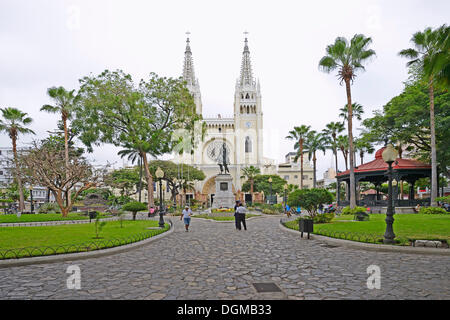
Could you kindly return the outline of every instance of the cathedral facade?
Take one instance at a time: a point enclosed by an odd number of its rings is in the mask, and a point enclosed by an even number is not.
[[[241,179],[243,168],[251,165],[259,168],[262,174],[277,174],[277,166],[274,160],[263,157],[263,116],[260,83],[254,79],[252,70],[248,40],[245,38],[240,71],[240,75],[236,82],[235,87],[233,114],[233,118],[224,118],[219,115],[215,118],[206,118],[202,120],[207,129],[203,139],[196,144],[192,153],[174,154],[173,162],[189,164],[203,171],[206,175],[206,179],[195,184],[195,193],[190,196],[200,197],[212,203],[215,192],[215,178],[220,172],[218,164],[222,160],[223,144],[225,143],[229,172],[233,178],[233,193],[239,194],[245,179]],[[189,38],[187,38],[183,70],[183,79],[187,82],[187,86],[194,98],[198,115],[202,113],[202,103],[199,82],[195,75],[192,53]],[[308,162],[306,163],[304,176],[311,169]],[[184,172],[182,176],[186,176],[190,173]]]

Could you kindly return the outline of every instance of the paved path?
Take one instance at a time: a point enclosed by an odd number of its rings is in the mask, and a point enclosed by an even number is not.
[[[366,251],[341,247],[329,248],[319,241],[302,239],[298,235],[280,230],[278,217],[266,217],[247,221],[248,231],[236,231],[232,223],[221,223],[192,219],[191,232],[185,232],[181,221],[174,217],[175,232],[160,240],[135,250],[110,256],[77,261],[0,269],[0,299],[266,299],[450,299],[450,256],[439,256]],[[67,267],[73,264],[79,265],[81,270],[81,290],[67,290],[66,281],[69,276],[66,272]],[[366,272],[368,266],[374,264],[381,268],[381,289],[368,290],[366,283],[368,276]],[[258,294],[253,286],[253,282],[275,282],[283,292]]]

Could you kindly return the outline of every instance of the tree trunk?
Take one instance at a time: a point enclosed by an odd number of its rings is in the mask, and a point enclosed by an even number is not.
[[[364,160],[363,161],[364,157],[364,152],[360,152],[360,161],[361,159],[360,165],[362,165]]]
[[[313,188],[316,188],[316,159],[317,161],[316,156],[315,151],[313,154]]]
[[[339,190],[337,186],[338,186],[338,182],[339,183],[337,178],[338,170],[338,164],[337,153],[337,149],[336,147],[334,151],[335,153],[335,159],[336,173],[336,177],[335,175],[336,181],[336,199],[339,199],[339,193],[338,195]]]
[[[141,152],[142,161],[144,166],[146,179],[147,179],[147,183],[148,201],[148,209],[150,213],[150,207],[154,206],[153,186],[153,179],[150,173],[146,154],[145,152]]]
[[[300,162],[301,172],[300,185],[300,189],[303,189],[303,139],[300,139],[299,144],[300,155],[300,159],[301,163]]]
[[[64,134],[65,154],[65,159],[66,173],[66,177],[68,176],[69,166],[69,154],[68,137],[67,118],[67,117],[63,112],[62,117],[62,118],[64,129]],[[70,190],[67,190],[66,193],[66,207],[70,206],[69,205],[69,201],[71,196],[71,194]]]
[[[251,184],[250,189],[251,196],[252,198],[252,203],[254,200],[254,195],[253,197],[254,189],[254,182],[252,178],[250,181]]]
[[[431,164],[432,168],[431,181],[431,206],[437,206],[436,198],[438,193],[438,188],[437,161],[436,150],[435,127],[434,104],[434,91],[432,79],[430,79],[429,89],[430,109],[430,119],[431,141]]]
[[[19,212],[21,212],[25,210],[24,198],[22,182],[20,177],[17,172],[18,170],[18,161],[17,150],[16,135],[13,134],[12,137],[13,154],[15,165],[15,176],[17,183],[18,187],[19,199],[19,209],[18,207]]]
[[[63,192],[59,190],[56,192],[54,192],[55,198],[56,201],[59,206],[61,211],[62,217],[67,217],[68,213],[70,209],[69,207],[64,206]]]
[[[350,208],[356,208],[355,176],[354,167],[354,147],[352,129],[353,124],[352,123],[352,118],[353,116],[351,98],[350,79],[345,79],[347,97],[348,109],[348,136],[349,140],[350,172]]]

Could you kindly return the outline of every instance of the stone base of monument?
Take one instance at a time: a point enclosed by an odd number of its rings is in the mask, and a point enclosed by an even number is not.
[[[235,204],[235,197],[232,191],[232,176],[229,174],[218,174],[215,179],[216,187],[216,191],[214,197],[212,208],[233,208]]]

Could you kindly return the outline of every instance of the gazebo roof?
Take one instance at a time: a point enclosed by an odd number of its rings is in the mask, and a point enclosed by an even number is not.
[[[385,146],[377,151],[375,155],[375,159],[371,162],[365,163],[355,168],[355,174],[358,173],[385,171],[388,169],[388,164],[383,160],[382,155],[383,150],[384,152]],[[431,165],[426,164],[416,160],[412,159],[397,158],[392,167],[394,171],[395,170],[408,170],[427,169],[431,170]],[[350,170],[346,170],[346,171],[338,173],[337,176],[345,176],[350,174]]]

